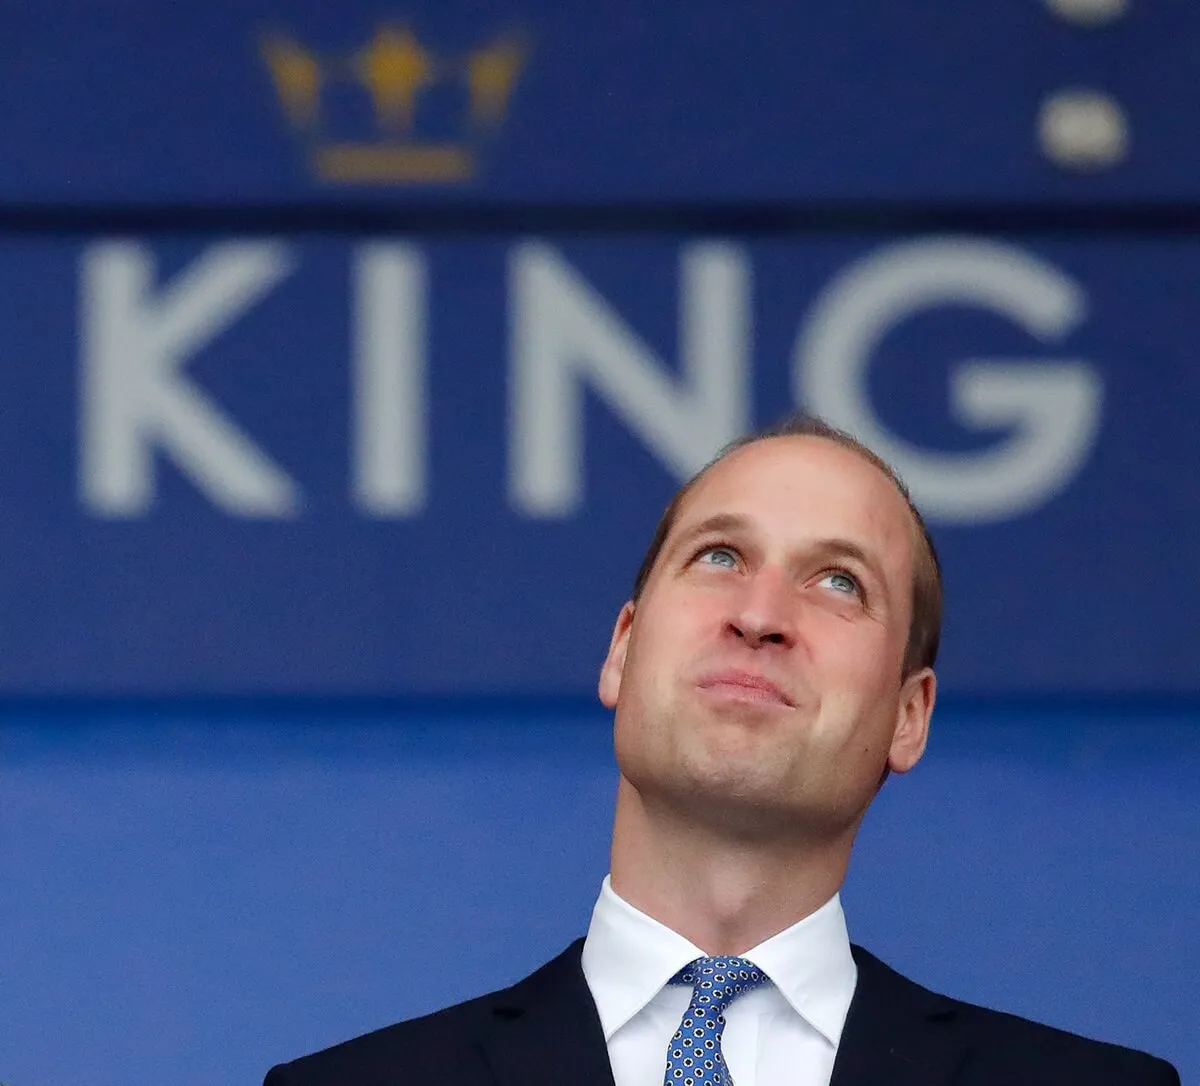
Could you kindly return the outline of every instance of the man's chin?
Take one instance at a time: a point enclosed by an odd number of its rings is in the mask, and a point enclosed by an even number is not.
[[[688,791],[696,795],[745,806],[775,807],[786,803],[788,788],[782,760],[778,757],[765,756],[761,744],[756,744],[758,749],[749,749],[743,744],[721,744],[687,760],[681,766],[681,784]]]
[[[792,760],[799,738],[790,721],[780,719],[781,710],[771,707],[764,708],[752,704],[744,706],[728,706],[707,715],[687,740],[692,749],[684,757],[696,765],[706,767],[706,772],[719,771],[723,768],[753,777],[780,773],[782,765]]]

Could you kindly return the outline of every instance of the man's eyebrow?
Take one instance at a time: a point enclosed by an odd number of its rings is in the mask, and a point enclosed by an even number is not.
[[[817,541],[813,549],[836,556],[852,558],[866,564],[871,563],[871,557],[863,547],[854,541],[842,538],[830,538]]]
[[[728,513],[717,513],[698,523],[683,530],[671,546],[671,551],[690,541],[706,535],[733,532],[746,529],[750,523],[747,518],[738,514]]]
[[[873,554],[854,541],[843,538],[830,538],[817,541],[812,548],[815,552],[834,558],[851,559],[863,566],[881,583],[885,582],[882,568]]]

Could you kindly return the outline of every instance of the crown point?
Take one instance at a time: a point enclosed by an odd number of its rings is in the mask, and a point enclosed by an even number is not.
[[[281,36],[271,36],[262,43],[261,51],[276,88],[276,92],[291,123],[298,127],[312,127],[317,124],[320,94],[321,75],[319,61],[301,46],[289,38]]]
[[[371,97],[379,124],[411,130],[414,120],[417,97],[422,89],[435,79],[435,66],[432,56],[423,49],[415,35],[406,27],[385,26],[379,28],[370,43],[358,56],[358,72]]]
[[[471,54],[468,63],[468,80],[471,119],[478,125],[496,126],[504,120],[512,92],[525,60],[526,48],[520,40],[505,38]]]

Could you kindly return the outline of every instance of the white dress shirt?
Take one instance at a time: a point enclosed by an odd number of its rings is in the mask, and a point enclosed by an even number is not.
[[[827,1086],[857,978],[839,897],[835,896],[814,913],[743,954],[770,978],[770,983],[737,998],[726,1010],[722,1049],[734,1086]],[[600,1017],[616,1086],[663,1086],[668,1046],[692,998],[691,987],[667,983],[681,968],[705,953],[682,936],[622,900],[604,879],[582,952],[582,968]]]

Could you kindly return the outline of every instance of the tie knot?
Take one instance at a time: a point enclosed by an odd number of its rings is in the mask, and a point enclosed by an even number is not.
[[[671,979],[670,983],[691,985],[694,990],[692,1004],[701,1007],[710,1007],[713,1013],[720,1014],[739,996],[767,982],[768,978],[758,967],[744,957],[701,957],[688,964]]]

